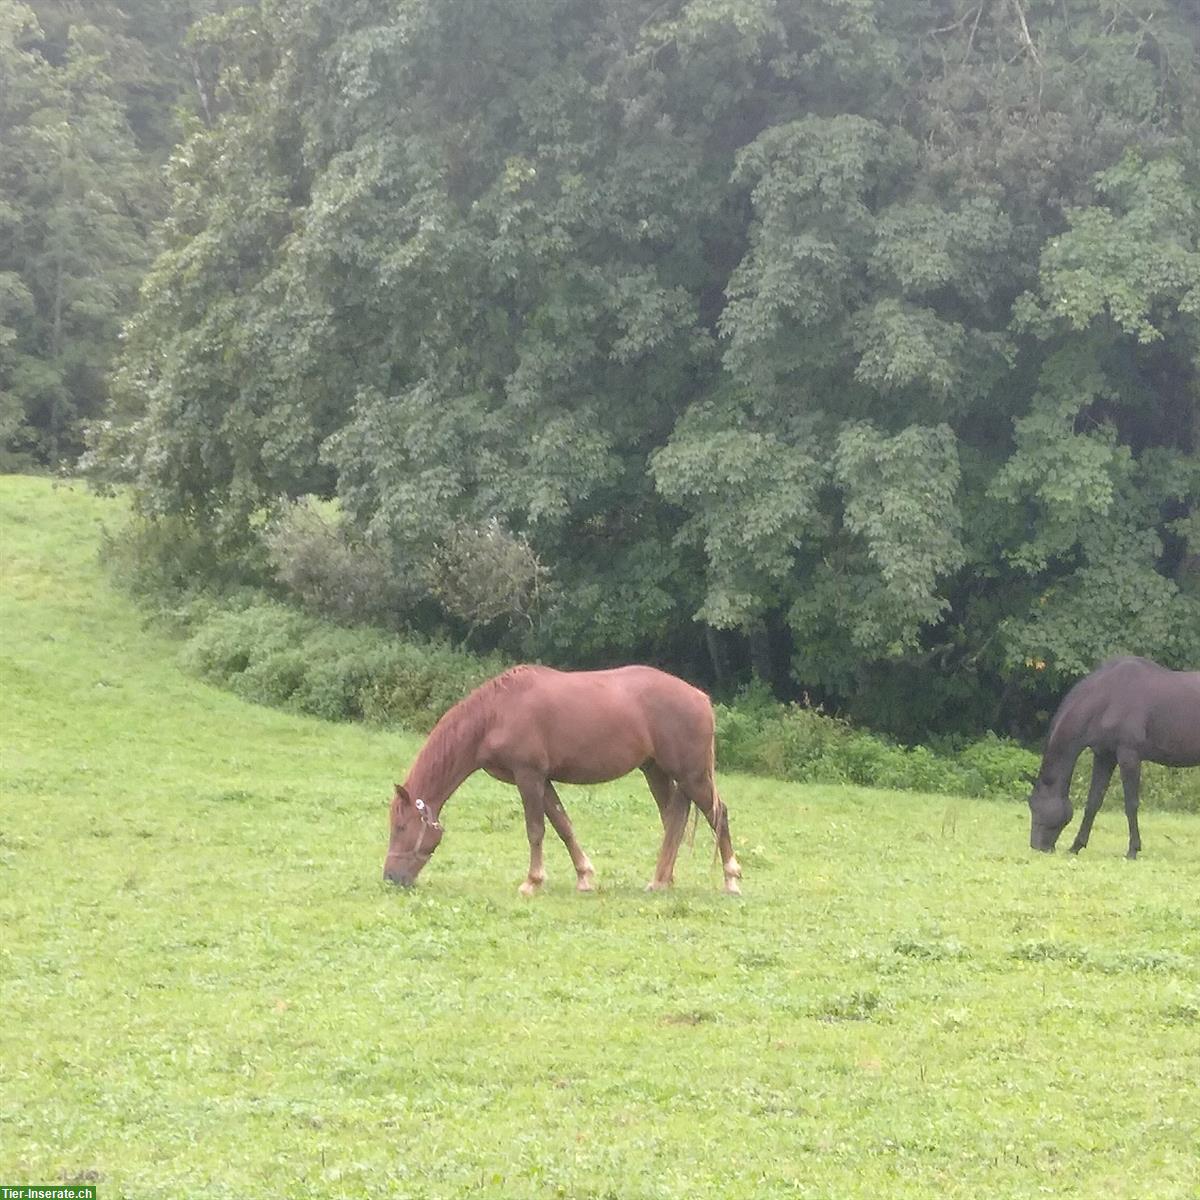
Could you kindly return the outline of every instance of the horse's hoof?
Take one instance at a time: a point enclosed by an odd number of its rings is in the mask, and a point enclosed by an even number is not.
[[[651,880],[646,886],[645,890],[648,892],[655,892],[667,890],[672,885],[668,882],[662,882],[655,880]]]
[[[520,895],[527,898],[537,895],[541,889],[542,881],[533,881],[526,879],[520,886],[518,890]]]
[[[589,874],[578,877],[577,886],[577,891],[582,892],[590,892],[594,890],[593,876],[590,872]]]
[[[726,879],[724,891],[725,890],[726,894],[737,895],[741,895],[741,889],[737,879],[733,877]]]

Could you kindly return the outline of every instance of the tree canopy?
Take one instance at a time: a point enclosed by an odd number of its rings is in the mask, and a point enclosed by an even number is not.
[[[1118,650],[1146,653],[1170,664],[1200,663],[1200,23],[1193,0],[810,0],[358,0],[265,2],[208,17],[189,34],[190,61],[203,67],[191,131],[171,152],[159,249],[126,332],[105,454],[130,472],[145,513],[182,517],[232,546],[286,499],[336,495],[356,535],[388,553],[397,573],[426,574],[475,531],[492,529],[532,551],[544,576],[538,617],[491,630],[528,653],[576,666],[646,657],[711,679],[763,674],[779,689],[830,700],[901,734],[994,724]],[[81,161],[99,186],[120,175],[121,122],[93,104],[76,149],[40,162]],[[55,259],[51,214],[74,195],[58,167],[41,251],[79,281],[123,234],[116,217]],[[11,271],[0,278],[10,313],[55,312]],[[79,290],[62,319],[99,321],[117,308]],[[51,320],[35,354],[43,368],[62,358]],[[56,72],[83,71],[83,50],[70,51]]]

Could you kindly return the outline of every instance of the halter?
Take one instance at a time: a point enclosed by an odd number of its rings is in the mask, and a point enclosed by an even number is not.
[[[430,815],[430,810],[423,799],[417,798],[414,803],[421,820],[421,831],[416,845],[410,853],[419,854],[423,852],[422,848],[426,830],[430,829],[439,833],[444,832],[443,828],[437,818]]]

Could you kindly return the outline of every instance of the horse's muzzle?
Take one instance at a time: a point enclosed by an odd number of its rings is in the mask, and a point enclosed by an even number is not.
[[[383,870],[384,881],[406,888],[413,886],[419,873],[428,862],[429,855],[403,854],[390,855],[386,858]]]
[[[1032,849],[1045,853],[1053,853],[1058,839],[1062,831],[1063,826],[1056,828],[1052,826],[1034,824],[1031,829],[1030,844]]]

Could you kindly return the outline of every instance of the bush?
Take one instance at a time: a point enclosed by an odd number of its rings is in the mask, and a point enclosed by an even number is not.
[[[426,569],[430,590],[445,612],[462,622],[467,629],[467,640],[477,630],[502,622],[505,628],[532,626],[541,591],[548,579],[549,573],[525,537],[510,532],[496,517],[481,527],[461,527],[455,530],[434,554]]]
[[[335,629],[279,603],[259,601],[239,609],[212,612],[199,620],[181,655],[185,667],[211,683],[230,689],[247,700],[333,720],[363,719],[380,724],[392,724],[422,732],[428,731],[448,708],[487,678],[503,670],[506,664],[495,658],[482,658],[433,643],[414,643],[378,629]]]
[[[116,533],[105,530],[101,537],[100,558],[116,585],[143,604],[160,609],[172,609],[184,598],[196,595],[201,588],[215,594],[227,593],[257,579],[260,566],[251,550],[239,556],[218,549],[210,533],[176,515],[153,519],[135,517]]]
[[[264,532],[263,541],[275,580],[307,611],[328,617],[342,624],[376,623],[397,626],[403,612],[421,600],[421,589],[411,582],[412,574],[398,575],[385,555],[361,539],[355,539],[343,523],[326,514],[316,500],[308,498],[290,505]]]
[[[750,771],[795,781],[851,781],[845,773],[834,777],[837,748],[854,735],[849,726],[817,709],[793,704],[783,705],[774,700],[765,686],[757,682],[742,692],[733,705],[716,705],[718,763],[724,769]]]
[[[196,630],[185,645],[182,657],[185,667],[211,683],[232,688],[235,680],[253,667],[298,645],[311,626],[311,622],[301,615],[281,605],[260,603],[243,609],[216,610],[196,618]]]
[[[1040,763],[1039,756],[1017,744],[1000,738],[989,732],[985,737],[966,746],[957,753],[957,761],[969,776],[971,794],[995,795],[1020,800],[1026,799],[1030,790],[1028,776],[1037,774]]]
[[[891,747],[874,776],[875,785],[896,789],[938,793],[960,794],[967,791],[967,774],[959,763],[939,757],[931,750],[922,745],[910,748]]]
[[[1142,774],[1142,802],[1154,808],[1200,813],[1200,770],[1172,769],[1153,764],[1145,764]]]

